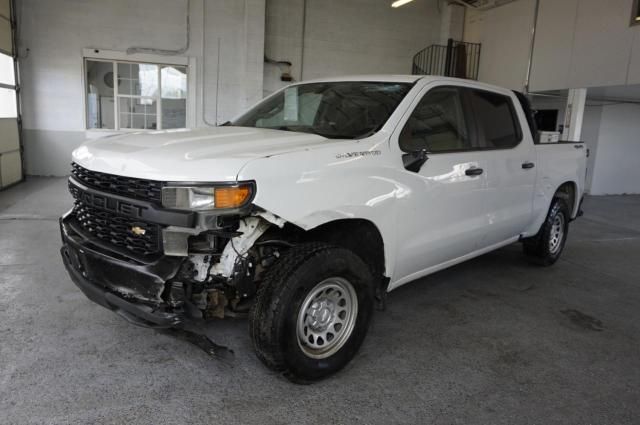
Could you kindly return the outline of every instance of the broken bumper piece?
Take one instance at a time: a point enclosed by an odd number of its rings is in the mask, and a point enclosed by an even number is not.
[[[66,268],[72,280],[90,300],[117,313],[128,321],[140,326],[156,328],[168,328],[178,326],[190,319],[184,310],[170,306],[162,300],[161,296],[165,288],[166,282],[176,274],[182,262],[181,258],[163,256],[150,263],[132,262],[114,252],[107,252],[90,239],[74,230],[74,224],[72,216],[66,216],[60,219],[62,242],[61,254]]]

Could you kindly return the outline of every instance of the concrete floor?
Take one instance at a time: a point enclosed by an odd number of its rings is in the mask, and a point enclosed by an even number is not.
[[[220,424],[243,423],[377,423],[586,424],[638,423],[640,409],[640,196],[590,198],[585,203],[586,216],[572,224],[569,241],[562,259],[552,268],[539,268],[524,261],[517,244],[417,281],[390,294],[388,311],[376,314],[372,328],[359,355],[343,372],[321,383],[299,387],[266,370],[252,354],[245,321],[221,321],[210,328],[214,340],[236,350],[233,361],[216,360],[191,344],[157,332],[132,326],[116,315],[88,301],[67,277],[59,257],[58,216],[72,205],[63,179],[32,179],[0,194],[0,423],[216,423]]]

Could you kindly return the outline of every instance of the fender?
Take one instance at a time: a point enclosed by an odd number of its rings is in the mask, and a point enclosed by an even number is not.
[[[541,188],[536,188],[536,192],[534,200],[533,217],[531,225],[522,235],[524,237],[532,236],[538,233],[539,230],[546,218],[554,196],[561,187],[566,184],[570,184],[573,185],[574,195],[573,205],[568,205],[571,209],[571,219],[575,219],[578,213],[581,194],[578,184],[572,180],[568,180],[561,183],[547,183]]]
[[[382,133],[363,140],[346,140],[342,143],[332,143],[323,148],[299,151],[252,160],[240,170],[237,179],[251,178],[259,182],[254,204],[305,230],[310,230],[326,223],[340,219],[360,218],[371,221],[378,229],[383,238],[385,259],[385,274],[392,277],[397,242],[395,236],[397,199],[405,195],[410,190],[398,180],[396,164],[389,151],[386,134]]]

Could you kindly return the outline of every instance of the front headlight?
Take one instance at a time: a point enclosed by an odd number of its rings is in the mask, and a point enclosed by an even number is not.
[[[251,199],[254,193],[254,185],[251,183],[239,183],[231,185],[193,186],[167,186],[162,189],[162,205],[166,208],[177,209],[194,210],[198,211],[202,210],[225,209],[239,208],[247,204]]]

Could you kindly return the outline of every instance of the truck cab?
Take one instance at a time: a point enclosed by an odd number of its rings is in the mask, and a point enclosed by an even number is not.
[[[291,85],[270,96],[234,120],[214,128],[136,133],[88,142],[74,152],[69,187],[76,204],[61,220],[62,258],[72,279],[91,300],[137,324],[153,327],[178,327],[222,317],[247,317],[256,354],[269,367],[295,380],[316,380],[336,372],[350,360],[363,342],[375,305],[383,305],[388,291],[421,277],[514,242],[522,241],[524,253],[538,264],[551,265],[559,258],[567,238],[569,222],[579,215],[585,172],[586,149],[580,141],[540,145],[526,97],[509,90],[468,80],[428,76],[355,76],[312,81]]]

